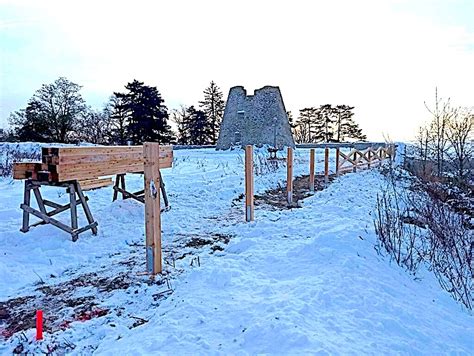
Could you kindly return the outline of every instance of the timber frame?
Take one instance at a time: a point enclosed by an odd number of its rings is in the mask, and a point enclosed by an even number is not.
[[[24,199],[20,207],[23,211],[23,218],[21,231],[25,233],[32,227],[44,224],[51,224],[70,234],[73,241],[77,240],[80,233],[91,229],[93,234],[97,234],[97,223],[94,219],[87,203],[88,198],[84,196],[80,183],[76,180],[65,182],[52,182],[27,179],[24,186]],[[68,204],[62,205],[43,198],[40,191],[41,186],[52,186],[65,188],[70,200]],[[81,204],[89,224],[82,227],[78,226],[77,206]],[[71,221],[70,226],[52,217],[67,210],[70,210]],[[31,190],[34,193],[39,210],[36,209],[31,206]],[[30,225],[29,219],[30,214],[41,220]],[[53,210],[48,211],[47,207],[53,208]]]

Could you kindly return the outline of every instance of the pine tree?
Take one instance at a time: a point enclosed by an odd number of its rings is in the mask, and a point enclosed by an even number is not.
[[[168,111],[160,94],[156,87],[147,86],[142,82],[135,80],[124,87],[129,91],[125,93],[114,93],[118,98],[124,102],[124,109],[127,111],[128,121],[127,131],[130,138],[134,144],[141,144],[146,141],[157,142],[164,144],[172,143],[175,137],[168,122]]]
[[[128,120],[130,113],[123,96],[118,93],[114,93],[110,98],[107,107],[107,112],[109,113],[110,123],[110,130],[111,142],[121,145],[125,145],[128,140]]]
[[[212,143],[213,137],[213,133],[211,124],[204,111],[195,109],[194,106],[190,106],[187,110],[187,117],[186,119],[187,123],[186,128],[189,134],[189,143],[193,145],[204,145]]]
[[[316,120],[316,127],[315,140],[318,142],[332,142],[334,138],[334,126],[335,120],[334,115],[334,111],[331,104],[320,105],[319,114]]]
[[[203,91],[204,95],[204,100],[199,102],[200,107],[207,117],[209,121],[211,129],[211,139],[210,143],[214,145],[217,141],[218,134],[220,126],[224,112],[225,107],[225,103],[223,99],[223,94],[219,87],[215,83],[214,81],[211,81],[209,86]]]
[[[337,120],[336,123],[336,141],[341,142],[347,140],[347,139],[366,140],[366,136],[362,132],[358,125],[353,119],[354,112],[352,110],[355,108],[347,105],[338,105],[334,110],[335,115]]]

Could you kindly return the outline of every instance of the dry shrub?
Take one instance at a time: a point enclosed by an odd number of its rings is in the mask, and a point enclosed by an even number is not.
[[[378,196],[374,224],[378,239],[376,250],[381,254],[387,253],[398,264],[415,274],[421,263],[425,264],[436,276],[442,288],[449,292],[453,297],[469,309],[473,309],[473,286],[474,270],[473,265],[474,237],[469,215],[457,212],[441,199],[442,194],[433,194],[432,189],[425,183],[417,181],[411,185],[411,190],[398,190],[394,179],[389,186],[384,188]]]

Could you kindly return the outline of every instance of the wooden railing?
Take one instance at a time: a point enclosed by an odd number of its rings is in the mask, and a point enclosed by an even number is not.
[[[369,148],[362,151],[355,149],[346,154],[341,152],[339,148],[336,149],[336,175],[347,172],[354,172],[360,169],[364,169],[378,166],[384,161],[388,159],[393,159],[395,155],[395,148],[393,144],[385,147],[380,147],[376,149]]]

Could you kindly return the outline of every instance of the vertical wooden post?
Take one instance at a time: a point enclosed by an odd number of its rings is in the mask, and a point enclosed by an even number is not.
[[[372,150],[370,146],[367,151],[368,168],[369,170],[371,167],[371,162],[372,154]]]
[[[315,182],[315,149],[310,149],[310,167],[309,182],[309,186],[310,192],[314,192]]]
[[[339,167],[340,153],[340,149],[338,146],[336,149],[336,176],[339,177]]]
[[[31,191],[30,181],[27,179],[26,181],[25,179],[24,192],[24,197],[23,204],[26,206],[30,207]],[[23,210],[23,214],[22,227],[20,230],[21,232],[25,232],[29,231],[29,212],[27,212],[24,208]]]
[[[325,149],[325,167],[324,172],[325,180],[325,184],[328,184],[329,170],[329,149],[327,146]]]
[[[288,204],[292,204],[293,200],[293,148],[288,146],[287,151],[287,200]]]
[[[254,187],[253,164],[253,146],[248,144],[245,148],[245,213],[246,221],[249,222],[254,220]]]
[[[354,162],[356,162],[356,164],[353,164],[353,172],[356,172],[357,170],[357,152],[359,151],[355,150],[354,150],[352,159],[353,159]]]
[[[161,232],[160,201],[160,193],[159,150],[159,143],[146,143],[143,145],[144,155],[144,175],[145,221],[146,245],[146,260],[147,272],[154,275],[162,272]]]
[[[70,204],[71,226],[72,231],[71,235],[73,241],[76,241],[78,237],[77,231],[78,227],[78,219],[77,212],[76,199],[76,195],[75,191],[74,184],[70,184],[68,188],[69,190]]]

